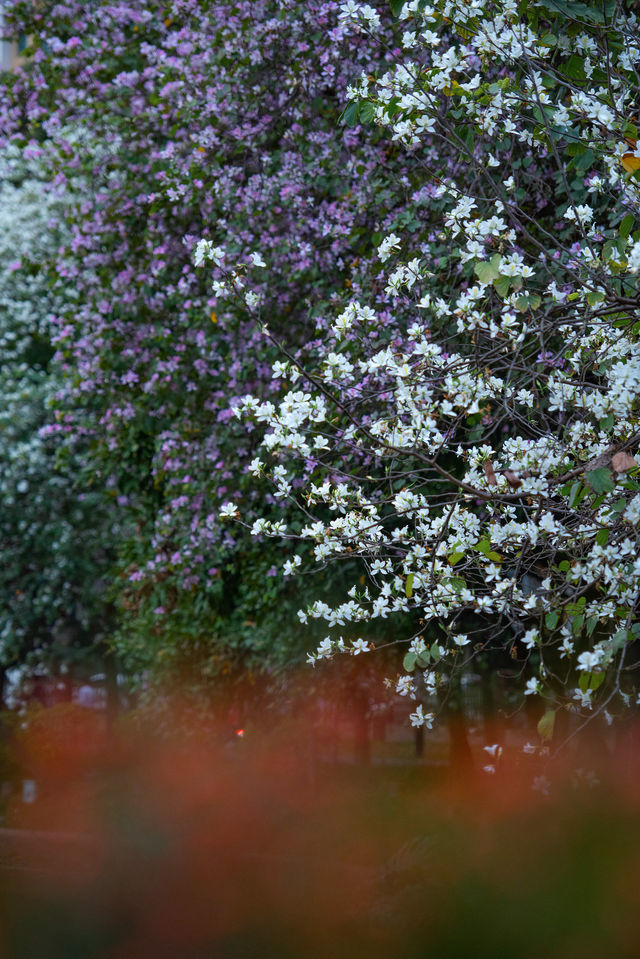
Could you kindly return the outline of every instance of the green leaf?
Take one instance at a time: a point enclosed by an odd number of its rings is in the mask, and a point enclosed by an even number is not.
[[[620,224],[619,229],[619,234],[622,238],[627,239],[633,227],[634,221],[634,216],[629,213],[623,219]]]
[[[464,558],[464,552],[455,552],[448,556],[448,561],[451,566],[456,565],[460,560]]]
[[[614,418],[613,414],[609,414],[601,420],[599,424],[600,429],[606,432],[608,432],[613,429],[614,423]]]
[[[573,161],[573,167],[577,170],[583,173],[592,166],[596,159],[596,156],[592,149],[588,149]]]
[[[541,6],[554,13],[559,14],[569,20],[585,20],[591,22],[600,23],[604,23],[604,16],[600,9],[588,5],[582,2],[571,2],[571,0],[541,0]]]
[[[541,303],[541,297],[537,294],[526,294],[517,298],[516,303],[516,309],[520,312],[524,312],[528,309],[537,309]]]
[[[488,559],[495,563],[502,563],[502,556],[495,551],[491,551],[486,554]]]
[[[442,656],[442,652],[440,648],[436,642],[431,646],[430,651],[431,658],[435,664]]]
[[[587,301],[588,305],[593,306],[597,305],[605,300],[605,295],[600,291],[592,291],[587,294]]]
[[[411,598],[413,594],[413,588],[414,574],[412,573],[407,576],[405,587],[405,594],[407,598]]]
[[[609,529],[602,529],[598,531],[596,536],[595,541],[598,546],[605,546],[608,542],[610,533]]]
[[[615,483],[611,471],[605,468],[600,468],[590,471],[585,474],[586,481],[595,493],[601,494],[609,492],[615,489]]]
[[[537,724],[537,731],[541,738],[546,741],[550,741],[553,737],[554,729],[555,725],[556,711],[552,710],[547,710]]]
[[[370,123],[374,119],[375,110],[374,106],[370,101],[366,101],[360,104],[359,117],[360,121],[364,124]]]
[[[403,661],[403,667],[407,672],[411,672],[415,669],[416,663],[418,656],[414,651],[410,651],[405,654]]]
[[[598,616],[592,616],[587,619],[586,624],[586,632],[589,637],[592,635],[599,621]]]
[[[475,263],[474,270],[481,283],[488,285],[494,282],[499,277],[499,268],[501,261],[501,255],[495,254],[490,261],[480,261]]]
[[[359,102],[351,101],[346,108],[342,115],[342,120],[345,125],[350,126],[354,126],[357,124],[360,106]]]
[[[399,17],[401,12],[404,5],[404,0],[389,0],[389,5],[392,13],[394,17]]]
[[[545,614],[545,623],[548,629],[553,629],[556,627],[559,620],[559,613],[556,611]]]
[[[597,672],[592,672],[590,677],[589,684],[589,689],[594,691],[598,689],[604,681],[605,677],[605,671],[599,671]]]
[[[605,672],[600,670],[596,672],[584,672],[579,675],[578,686],[583,693],[585,693],[589,690],[595,691],[601,686],[605,678]]]
[[[419,668],[424,669],[428,667],[430,663],[430,654],[428,650],[425,650],[419,654],[418,654],[416,663]]]
[[[511,278],[506,276],[500,276],[494,281],[493,285],[496,292],[500,297],[504,298],[508,295],[511,282]]]
[[[452,577],[446,581],[446,585],[447,585],[453,590],[457,592],[461,591],[462,589],[466,588],[466,580],[461,577]]]
[[[575,80],[582,81],[586,80],[586,76],[584,68],[584,62],[583,58],[576,54],[573,54],[561,69],[566,75]]]
[[[576,506],[584,496],[584,491],[579,481],[575,481],[572,485],[569,495],[568,505],[572,508]]]
[[[491,550],[491,545],[489,540],[485,539],[486,540],[482,540],[474,546],[474,549],[480,552],[486,556]]]
[[[473,129],[468,126],[464,126],[457,129],[457,133],[468,153],[473,153],[474,141],[474,136]]]

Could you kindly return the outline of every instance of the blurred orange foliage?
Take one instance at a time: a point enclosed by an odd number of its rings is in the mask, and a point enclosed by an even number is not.
[[[0,854],[1,956],[10,959],[181,959],[262,957],[393,957],[594,959],[637,956],[640,908],[640,786],[637,730],[630,730],[610,756],[595,763],[597,746],[585,740],[579,753],[545,768],[538,757],[506,757],[493,776],[469,768],[456,776],[424,767],[407,769],[349,764],[313,768],[309,761],[313,718],[263,734],[253,731],[224,743],[207,723],[166,722],[181,732],[158,734],[157,716],[126,721],[108,733],[99,714],[67,705],[39,711],[19,741],[24,771],[38,783],[38,798],[32,805],[14,801],[2,842],[18,850],[10,864]]]

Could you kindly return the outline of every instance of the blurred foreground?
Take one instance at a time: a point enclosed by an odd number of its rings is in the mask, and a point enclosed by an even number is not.
[[[71,705],[41,711],[16,740],[22,774],[37,784],[37,795],[13,794],[0,835],[0,957],[12,959],[182,959],[256,957],[488,957],[582,959],[638,956],[640,925],[640,776],[638,772],[638,730],[628,730],[605,759],[600,745],[585,738],[558,763],[506,749],[493,775],[482,771],[480,756],[466,766],[309,764],[309,748],[314,732],[304,718],[223,741],[205,721],[175,722],[180,734],[159,733],[157,714],[123,721],[108,734],[100,714]]]

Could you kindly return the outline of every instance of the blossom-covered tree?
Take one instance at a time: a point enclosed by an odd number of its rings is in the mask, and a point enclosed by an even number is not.
[[[638,465],[640,370],[637,276],[640,266],[637,107],[640,24],[622,3],[416,1],[391,4],[403,24],[402,47],[390,69],[375,77],[365,74],[350,87],[347,114],[402,143],[416,162],[411,188],[419,186],[431,213],[427,229],[390,231],[378,244],[378,287],[384,286],[386,316],[361,282],[359,296],[318,325],[322,336],[302,354],[287,346],[253,302],[264,336],[281,347],[273,378],[285,394],[268,398],[245,395],[234,405],[239,416],[265,428],[261,455],[252,462],[252,472],[269,478],[287,509],[252,523],[253,533],[288,538],[293,549],[284,566],[285,576],[303,570],[306,543],[317,563],[358,558],[367,582],[354,581],[339,602],[312,601],[298,613],[302,622],[324,620],[331,630],[309,661],[370,650],[370,623],[386,620],[388,641],[405,642],[404,672],[393,680],[397,692],[418,701],[410,720],[417,726],[433,724],[428,698],[493,650],[511,658],[525,697],[541,697],[539,735],[551,739],[557,709],[611,720],[635,702],[640,573]],[[342,15],[373,43],[392,44],[372,7],[348,1]],[[456,148],[462,163],[444,173],[433,162],[433,145]],[[222,516],[244,520],[241,508],[230,498]],[[407,616],[414,614],[414,635],[400,635]],[[339,636],[355,624],[361,639]],[[231,273],[228,292],[243,294]]]

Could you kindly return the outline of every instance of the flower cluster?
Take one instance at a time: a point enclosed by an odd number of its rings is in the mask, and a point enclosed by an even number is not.
[[[637,455],[640,438],[640,350],[636,292],[640,215],[636,127],[630,121],[636,94],[635,65],[640,58],[640,26],[619,8],[605,14],[595,5],[582,5],[571,26],[547,4],[519,9],[514,2],[404,3],[404,52],[386,74],[364,75],[348,89],[353,113],[417,155],[426,150],[418,196],[428,202],[432,221],[426,229],[391,230],[378,242],[378,284],[388,305],[352,300],[328,325],[304,359],[277,366],[278,383],[290,381],[277,403],[244,396],[235,409],[265,430],[260,474],[270,477],[279,469],[304,478],[301,488],[286,491],[305,519],[288,537],[310,543],[316,561],[359,559],[366,585],[351,587],[349,602],[311,604],[300,616],[339,625],[408,617],[426,642],[406,654],[398,692],[412,691],[415,672],[435,670],[437,683],[450,683],[482,656],[519,662],[524,695],[544,696],[549,708],[610,713],[628,707],[636,691],[625,669],[639,635],[640,561]],[[457,148],[465,163],[443,175],[427,152],[434,139]],[[327,639],[326,656],[341,650]]]

